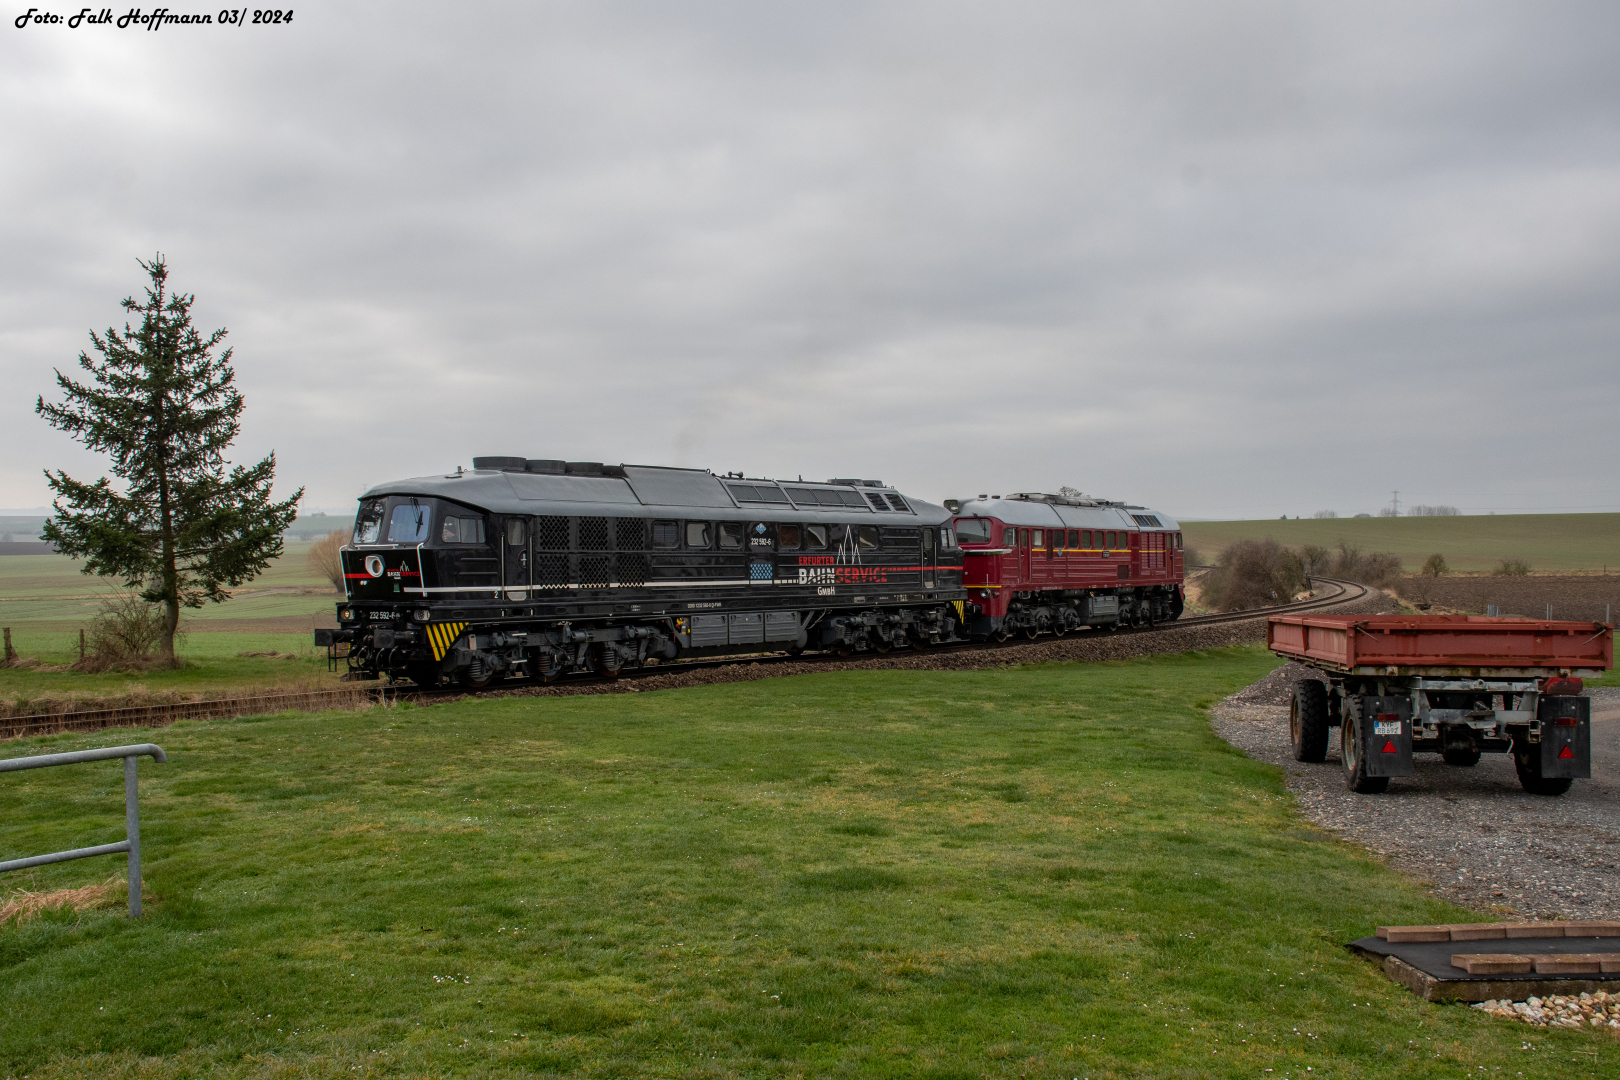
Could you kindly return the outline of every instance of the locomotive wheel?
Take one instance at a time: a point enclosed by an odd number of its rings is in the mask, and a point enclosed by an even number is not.
[[[1035,626],[1030,626],[1023,629],[1022,633],[1025,638],[1032,641],[1037,639],[1041,631]]]
[[[784,650],[787,655],[796,657],[802,655],[805,650],[805,646],[795,645],[791,645]]]
[[[842,658],[847,658],[853,655],[855,650],[852,646],[846,643],[841,642],[832,649],[835,656]]]
[[[462,686],[472,690],[480,690],[486,688],[498,679],[497,673],[485,669],[485,673],[475,678],[464,672],[460,675],[458,680]]]
[[[1054,635],[1061,638],[1067,633],[1068,628],[1062,619],[1056,619],[1052,626],[1052,631]]]
[[[881,655],[886,654],[891,650],[892,646],[890,642],[880,637],[875,637],[872,643],[872,647],[875,652]]]
[[[418,664],[409,668],[407,673],[412,682],[423,688],[431,688],[439,684],[440,678],[440,672],[437,664]]]
[[[1005,643],[1012,635],[1013,631],[1007,628],[1005,623],[993,634],[995,641]]]

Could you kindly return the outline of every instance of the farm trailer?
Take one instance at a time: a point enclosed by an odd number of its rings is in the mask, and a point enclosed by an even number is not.
[[[1321,669],[1328,682],[1307,678],[1295,684],[1290,709],[1290,735],[1296,760],[1321,763],[1326,757],[1330,727],[1341,727],[1341,755],[1347,786],[1359,794],[1385,791],[1391,777],[1412,776],[1414,752],[1439,752],[1451,766],[1473,766],[1484,752],[1512,752],[1521,785],[1531,794],[1562,795],[1576,778],[1590,778],[1590,699],[1579,696],[1583,681],[1613,666],[1613,626],[1601,623],[1451,615],[1380,616],[1283,614],[1269,617],[1266,644],[1276,655]]]

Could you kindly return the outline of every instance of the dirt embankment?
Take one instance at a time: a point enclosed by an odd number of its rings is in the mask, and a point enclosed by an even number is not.
[[[1403,577],[1397,585],[1397,592],[1411,604],[1428,603],[1454,611],[1483,614],[1490,605],[1498,606],[1500,614],[1536,618],[1546,617],[1549,603],[1553,619],[1604,621],[1607,606],[1610,620],[1620,615],[1620,575],[1481,575],[1432,578],[1417,576]]]

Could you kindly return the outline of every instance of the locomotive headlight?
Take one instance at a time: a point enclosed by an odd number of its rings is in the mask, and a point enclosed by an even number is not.
[[[421,623],[425,623],[429,621],[431,616],[431,611],[427,609],[417,609],[412,612],[412,619],[416,622]]]
[[[346,607],[339,610],[338,617],[341,622],[350,622],[354,620],[354,609]]]

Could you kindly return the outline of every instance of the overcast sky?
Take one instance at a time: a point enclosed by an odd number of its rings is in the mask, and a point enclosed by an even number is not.
[[[348,513],[364,487],[497,454],[705,467],[778,477],[878,477],[926,498],[1072,487],[1194,518],[1375,511],[1391,498],[1475,509],[1620,509],[1620,4],[1460,3],[591,3],[319,5],[280,26],[30,26],[0,25],[0,371],[0,507],[43,506],[47,466],[93,479],[104,465],[33,415],[34,402],[144,282],[136,258],[163,252],[203,331],[227,326],[247,409],[237,460],[277,452],[279,489],[307,487],[306,507]]]

